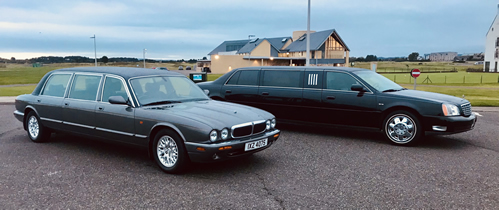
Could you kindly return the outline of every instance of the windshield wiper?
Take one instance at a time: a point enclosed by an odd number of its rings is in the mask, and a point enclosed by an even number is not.
[[[157,105],[164,104],[179,103],[183,103],[180,101],[172,101],[166,100],[168,101],[159,101],[146,104],[142,105],[144,106]]]

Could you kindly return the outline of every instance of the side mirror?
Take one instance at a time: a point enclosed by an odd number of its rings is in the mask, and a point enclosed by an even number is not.
[[[108,100],[110,102],[108,103],[115,104],[124,105],[128,105],[127,101],[121,96],[110,96]]]
[[[358,84],[354,84],[351,86],[351,90],[356,91],[362,92],[366,92],[366,91],[363,87],[362,85]]]
[[[207,95],[209,95],[210,91],[207,89],[203,89],[204,93]]]

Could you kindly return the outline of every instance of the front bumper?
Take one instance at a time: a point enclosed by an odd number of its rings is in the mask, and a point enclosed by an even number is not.
[[[446,117],[442,116],[430,116],[432,117],[427,116],[424,118],[424,122],[426,134],[431,135],[441,135],[452,134],[456,133],[465,132],[473,129],[477,121],[477,117],[472,113],[469,117],[459,116]]]
[[[252,137],[224,142],[209,144],[202,144],[189,142],[185,142],[186,149],[188,153],[189,157],[192,162],[211,162],[223,160],[235,157],[243,156],[255,153],[263,150],[270,147],[280,136],[280,130],[277,129],[270,131],[256,137]],[[249,151],[245,151],[245,144],[251,142],[260,140],[268,138],[267,145],[263,147]],[[219,149],[230,146],[232,149],[221,150]],[[204,151],[197,150],[199,147],[204,149]]]

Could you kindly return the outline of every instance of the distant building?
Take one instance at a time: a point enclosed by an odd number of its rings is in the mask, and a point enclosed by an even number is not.
[[[434,61],[453,61],[456,56],[458,55],[457,52],[437,52],[435,53],[431,53],[429,57],[429,60]]]
[[[499,50],[499,22],[498,18],[499,10],[499,4],[498,6],[498,13],[495,17],[493,22],[488,31],[486,37],[485,49],[484,66],[484,71],[487,72],[498,72]]]
[[[306,31],[294,31],[292,37],[259,38],[244,40],[225,41],[209,53],[211,57],[211,69],[212,73],[225,73],[237,68],[252,66],[304,66],[306,62]],[[310,36],[310,65],[348,66],[349,60],[349,49],[334,29],[319,31],[320,32],[311,31]]]
[[[484,53],[472,53],[468,54],[463,54],[459,55],[454,58],[455,61],[483,61],[484,57]]]

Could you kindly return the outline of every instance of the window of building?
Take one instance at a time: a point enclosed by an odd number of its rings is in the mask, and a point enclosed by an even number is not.
[[[64,97],[64,94],[69,80],[71,76],[70,74],[53,74],[49,79],[46,84],[43,91],[42,91],[41,95],[51,96],[58,97]]]
[[[288,87],[301,87],[300,83],[301,79],[301,72],[299,71],[264,71],[263,82],[263,86],[267,86]]]
[[[76,75],[73,81],[69,95],[69,98],[75,99],[86,100],[96,100],[97,91],[98,89],[101,78],[101,76],[91,75]]]

